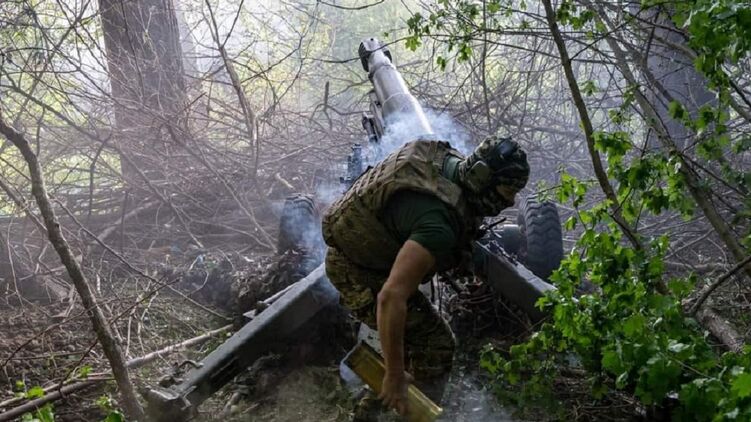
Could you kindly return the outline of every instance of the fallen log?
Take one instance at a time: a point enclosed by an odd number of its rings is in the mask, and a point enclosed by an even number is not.
[[[104,378],[92,378],[64,386],[58,389],[56,384],[49,389],[54,391],[48,393],[45,389],[46,394],[42,397],[34,399],[25,403],[6,412],[0,414],[0,422],[10,421],[21,416],[26,413],[35,411],[46,404],[72,393],[82,390],[102,381],[112,380],[111,376]]]
[[[745,343],[742,335],[729,323],[711,309],[703,308],[697,312],[696,317],[700,324],[705,328],[725,346],[729,351],[737,353],[742,352]]]
[[[232,323],[208,332],[204,334],[164,348],[130,360],[127,363],[128,368],[137,368],[153,361],[158,358],[184,349],[193,346],[198,345],[217,335],[225,333],[231,330],[233,326]]]

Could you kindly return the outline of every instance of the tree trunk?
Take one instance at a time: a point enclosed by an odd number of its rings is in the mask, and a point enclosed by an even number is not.
[[[168,144],[160,129],[165,123],[178,121],[186,100],[182,55],[178,25],[172,0],[99,0],[100,10],[115,114],[116,126],[120,147],[132,151],[137,163],[145,163],[144,171],[150,176],[160,176],[159,159],[154,160],[153,151],[156,147],[162,154],[169,155]],[[123,172],[128,180],[137,180],[128,165],[122,163]]]

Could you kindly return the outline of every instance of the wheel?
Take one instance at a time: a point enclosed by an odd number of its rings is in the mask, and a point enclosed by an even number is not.
[[[504,224],[500,226],[500,228],[495,230],[495,234],[499,239],[499,243],[508,254],[514,255],[518,255],[524,239],[520,226],[515,224]]]
[[[522,233],[523,237],[519,254],[520,260],[527,268],[540,278],[547,279],[560,265],[563,255],[562,229],[556,205],[551,202],[540,202],[532,195],[525,198],[520,205],[517,221]]]
[[[280,218],[278,239],[277,244],[277,253],[281,255],[290,250],[305,251],[308,253],[313,253],[322,249],[321,220],[318,210],[311,196],[297,194],[286,198]]]

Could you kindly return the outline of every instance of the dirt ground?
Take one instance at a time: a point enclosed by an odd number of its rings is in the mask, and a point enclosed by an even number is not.
[[[238,422],[245,421],[304,422],[343,422],[351,419],[352,398],[341,382],[337,367],[306,366],[284,377],[276,387],[274,393],[254,402],[242,402],[234,406],[232,416],[224,420]],[[204,415],[202,420],[209,421],[218,420],[208,415]]]
[[[197,257],[188,256],[184,265],[169,270],[169,278],[180,276],[184,282],[175,285],[185,292],[192,292],[193,301],[166,291],[132,309],[127,308],[137,287],[112,286],[101,294],[109,298],[102,303],[111,315],[125,314],[115,324],[128,358],[137,357],[227,324],[228,320],[218,317],[255,307],[257,303],[295,280],[285,275],[287,269],[296,267],[299,256],[267,257],[226,262],[222,258],[204,254],[202,267],[196,266]],[[224,421],[335,422],[351,420],[354,407],[363,390],[346,387],[339,374],[339,362],[354,343],[353,321],[330,327],[321,331],[310,330],[280,354],[264,357],[235,381],[226,386],[199,407],[198,421]],[[60,381],[106,371],[106,363],[98,347],[92,345],[93,336],[86,314],[76,304],[68,317],[56,323],[54,316],[67,309],[67,303],[44,307],[0,307],[0,329],[8,335],[0,340],[2,403],[37,386],[49,387]],[[452,295],[444,282],[434,293],[436,302],[451,322],[460,344],[454,367],[443,402],[444,414],[440,420],[461,422],[522,421],[512,409],[499,404],[487,377],[479,367],[479,349],[488,342],[511,345],[530,333],[530,323],[509,305],[495,300],[484,285],[465,280],[467,295]],[[117,399],[113,383],[106,380],[86,390],[69,395],[53,404],[56,421],[101,421],[108,415],[101,405],[102,399]],[[154,385],[176,365],[187,360],[199,361],[227,338],[222,335],[196,347],[161,358],[131,373],[140,388]],[[229,305],[236,308],[233,312],[218,306],[228,294],[236,298]],[[546,414],[530,416],[525,420],[553,420]],[[381,422],[400,421],[394,413],[383,417]]]
[[[262,397],[243,400],[233,406],[231,416],[221,415],[217,417],[215,406],[220,407],[218,402],[203,406],[199,420],[207,422],[221,420],[237,422],[245,421],[306,422],[345,422],[351,420],[353,409],[361,390],[351,390],[343,383],[337,365],[328,366],[304,366],[283,377],[274,388]],[[447,389],[443,405],[444,413],[438,421],[449,422],[474,422],[523,421],[512,417],[511,412],[503,407],[487,388],[481,375],[477,368],[468,363],[459,363],[452,375],[451,385]],[[385,413],[378,422],[394,422],[402,420],[394,413]],[[227,398],[232,395],[226,393],[218,396]]]
[[[231,418],[222,420],[237,422],[245,421],[264,422],[268,421],[281,422],[345,422],[351,420],[355,397],[342,383],[337,367],[306,366],[292,373],[280,382],[274,393],[257,402],[244,402],[236,405]],[[443,422],[479,422],[522,421],[512,417],[510,411],[506,410],[483,384],[477,372],[463,365],[454,372],[451,386],[444,401],[444,413],[439,420]],[[402,420],[394,414],[387,414],[381,417],[380,422],[393,422]],[[206,414],[202,420],[207,421],[219,420]]]

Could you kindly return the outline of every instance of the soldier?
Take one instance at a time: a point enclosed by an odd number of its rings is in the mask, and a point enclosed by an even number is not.
[[[434,401],[440,402],[453,359],[454,339],[450,329],[426,298],[416,289],[432,273],[457,267],[470,256],[471,243],[476,237],[483,217],[494,216],[504,209],[513,205],[515,196],[528,182],[529,168],[524,151],[510,139],[493,136],[486,139],[466,158],[445,142],[420,140],[405,144],[357,179],[347,192],[329,208],[323,219],[324,239],[329,247],[326,258],[326,270],[329,278],[340,292],[343,304],[361,321],[378,330],[386,367],[380,398],[385,405],[405,415],[407,411],[407,387],[413,374],[417,386]],[[363,403],[356,409],[355,419],[365,420],[371,413]]]

